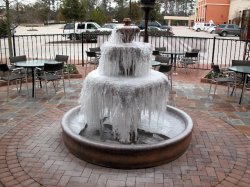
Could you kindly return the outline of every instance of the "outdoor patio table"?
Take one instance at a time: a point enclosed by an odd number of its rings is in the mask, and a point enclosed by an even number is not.
[[[161,63],[159,61],[151,60],[150,62],[153,68],[158,67],[156,66],[160,66]]]
[[[186,54],[183,52],[174,52],[176,51],[170,52],[160,51],[161,54],[170,54],[171,65],[172,63],[174,66],[174,71],[176,71],[176,64],[177,56],[182,56]]]
[[[44,66],[45,63],[49,63],[53,64],[58,63],[57,61],[53,60],[26,60],[28,61],[23,61],[17,62],[16,61],[15,66],[19,67],[30,68],[32,71],[32,97],[34,97],[35,77],[35,73],[34,69],[38,67],[39,68],[45,67]]]
[[[232,66],[228,68],[229,70],[234,71],[240,73],[244,74],[243,75],[243,79],[244,81],[245,79],[247,74],[250,74],[250,66]],[[240,104],[241,104],[242,96],[243,98],[243,93],[245,85],[245,80],[243,83],[243,85],[240,98],[239,103]]]

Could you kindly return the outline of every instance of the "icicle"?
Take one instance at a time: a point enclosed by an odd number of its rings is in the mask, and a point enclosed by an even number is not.
[[[103,120],[106,119],[112,125],[113,137],[116,140],[122,143],[134,143],[137,139],[137,129],[147,118],[147,123],[150,128],[151,123],[155,123],[155,121],[151,122],[153,115],[158,117],[165,112],[166,102],[166,97],[168,90],[168,81],[165,75],[157,71],[151,69],[150,59],[152,51],[150,44],[137,42],[123,43],[124,40],[119,32],[113,31],[109,41],[104,44],[101,48],[102,54],[99,63],[99,67],[95,70],[88,74],[84,81],[80,97],[81,109],[80,113],[83,123],[87,124],[102,131]]]

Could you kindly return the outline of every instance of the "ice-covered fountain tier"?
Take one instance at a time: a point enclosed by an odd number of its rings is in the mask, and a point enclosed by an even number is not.
[[[138,28],[133,26],[123,26],[114,30],[109,41],[102,46],[101,51],[101,56],[98,68],[90,73],[88,75],[84,81],[80,99],[81,105],[72,109],[65,114],[62,120],[63,137],[65,144],[70,151],[77,156],[89,162],[100,165],[117,168],[141,168],[150,167],[166,163],[175,159],[185,152],[190,142],[193,124],[191,119],[187,114],[180,110],[166,105],[168,92],[168,81],[166,76],[158,71],[152,70],[150,61],[152,50],[150,44],[133,41],[135,35],[138,31]]]

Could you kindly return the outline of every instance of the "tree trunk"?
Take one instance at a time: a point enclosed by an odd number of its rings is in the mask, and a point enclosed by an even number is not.
[[[8,40],[9,52],[9,56],[12,57],[13,55],[12,43],[11,36],[12,36],[11,33],[11,21],[10,17],[9,4],[9,0],[6,0],[6,14],[7,20],[6,18],[7,24],[7,32]]]

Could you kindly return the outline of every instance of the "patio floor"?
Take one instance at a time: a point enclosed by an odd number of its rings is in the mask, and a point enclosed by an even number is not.
[[[236,97],[227,96],[226,86],[219,86],[215,98],[207,97],[209,84],[200,82],[201,77],[205,75],[206,71],[190,70],[187,75],[182,69],[177,69],[179,74],[173,77],[173,90],[169,95],[169,104],[177,107],[185,111],[192,117],[194,125],[192,140],[188,150],[181,156],[173,162],[153,168],[130,170],[124,170],[100,167],[81,160],[69,153],[62,140],[60,122],[65,112],[77,105],[82,83],[81,79],[72,79],[70,86],[66,79],[66,97],[61,90],[56,95],[51,88],[51,95],[47,98],[43,91],[38,89],[36,98],[27,97],[25,88],[19,95],[14,90],[10,100],[6,103],[6,87],[0,87],[0,178],[2,186],[66,186],[70,187],[77,186],[81,187],[104,186],[141,186],[145,187],[176,186],[250,186],[250,94],[248,90],[241,105],[238,105],[240,89]]]

